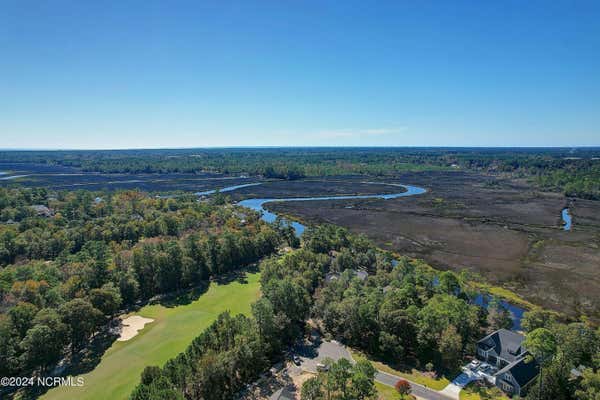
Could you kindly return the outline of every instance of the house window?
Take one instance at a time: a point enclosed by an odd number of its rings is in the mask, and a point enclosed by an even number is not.
[[[509,382],[511,382],[512,377],[510,376],[512,375],[508,375],[508,374],[504,376],[504,379]]]
[[[510,393],[513,391],[513,386],[507,383],[503,382],[502,385],[502,389],[507,392]]]

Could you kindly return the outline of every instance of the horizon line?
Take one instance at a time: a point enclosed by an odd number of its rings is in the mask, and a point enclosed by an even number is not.
[[[112,148],[71,148],[17,147],[0,148],[0,152],[15,152],[22,151],[27,152],[39,151],[50,152],[73,151],[121,151],[144,150],[196,150],[239,149],[346,149],[421,149],[433,148],[442,149],[600,149],[600,144],[596,145],[552,145],[548,146],[534,145],[516,145],[494,146],[481,145],[461,146],[435,145],[396,145],[392,146],[378,145],[346,145],[338,146],[316,145],[301,145],[295,146],[291,145],[253,146],[209,146],[199,147],[195,146],[185,147],[134,147]]]

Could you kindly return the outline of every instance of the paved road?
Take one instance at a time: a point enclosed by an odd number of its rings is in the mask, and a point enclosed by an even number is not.
[[[411,385],[412,390],[412,394],[420,398],[428,400],[452,400],[455,398],[446,396],[434,390],[425,387],[411,381],[409,381]],[[396,383],[399,379],[399,377],[382,371],[378,371],[375,376],[376,381],[386,385],[394,387]]]
[[[302,368],[311,372],[317,372],[316,365],[323,362],[324,358],[330,358],[335,361],[341,358],[345,358],[354,361],[346,348],[341,344],[335,341],[328,342],[326,341],[319,342],[319,338],[315,336],[316,342],[314,346],[306,345],[296,347],[294,351],[300,356]],[[439,392],[425,387],[409,380],[411,384],[412,394],[421,399],[428,400],[454,400],[455,397],[447,396]],[[378,371],[375,376],[376,381],[389,386],[393,387],[400,378],[394,375],[382,371]]]

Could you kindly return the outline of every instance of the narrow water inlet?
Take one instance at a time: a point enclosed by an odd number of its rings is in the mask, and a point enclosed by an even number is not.
[[[572,218],[570,214],[569,209],[570,208],[567,207],[563,208],[561,213],[563,221],[563,229],[567,231],[570,231],[572,227]]]

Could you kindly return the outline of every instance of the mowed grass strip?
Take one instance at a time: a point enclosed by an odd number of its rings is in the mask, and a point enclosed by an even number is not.
[[[251,305],[260,295],[259,273],[246,274],[247,283],[234,282],[221,285],[212,283],[207,291],[196,300],[188,304],[169,308],[157,304],[144,307],[134,314],[155,320],[148,324],[134,338],[123,342],[115,341],[103,356],[99,365],[92,371],[83,375],[85,382],[84,387],[61,387],[50,390],[41,398],[45,400],[83,399],[97,400],[112,399],[126,399],[139,381],[142,370],[149,365],[161,366],[169,359],[184,351],[194,338],[213,322],[220,313],[228,310],[233,314],[250,314]]]
[[[376,398],[379,400],[395,400],[399,399],[399,395],[394,388],[375,381],[375,385],[377,392],[378,397]]]
[[[378,382],[375,382],[375,386],[377,391],[377,400],[397,400],[401,399],[400,394],[396,391],[394,387],[388,386]],[[412,395],[406,395],[404,399],[407,400],[414,400],[417,398]]]
[[[459,396],[460,400],[509,400],[509,398],[505,395],[496,387],[483,387],[479,386],[474,383],[470,383],[460,392]]]
[[[348,348],[349,352],[354,360],[366,359],[371,362],[376,369],[417,383],[428,388],[439,391],[445,388],[450,382],[446,377],[433,378],[422,372],[415,369],[412,369],[410,373],[397,370],[385,363],[371,358],[359,350]]]

